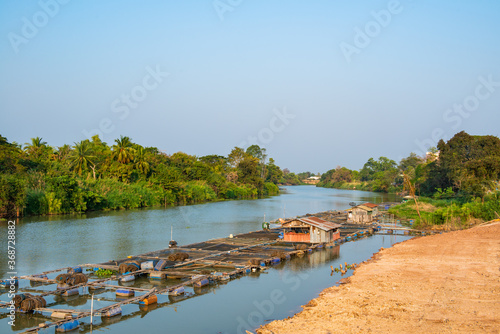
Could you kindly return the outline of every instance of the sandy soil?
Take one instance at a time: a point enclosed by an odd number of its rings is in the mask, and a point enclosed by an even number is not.
[[[346,279],[347,283],[324,290],[320,296],[303,306],[304,310],[290,318],[271,322],[257,330],[258,334],[281,333],[462,333],[500,333],[500,221],[488,225],[475,227],[471,229],[412,239],[398,244],[388,249],[383,249],[370,260],[358,267],[352,277]]]

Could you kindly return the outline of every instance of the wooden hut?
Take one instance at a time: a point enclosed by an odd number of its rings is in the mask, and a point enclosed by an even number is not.
[[[284,231],[284,235],[283,240],[290,242],[326,243],[328,243],[340,238],[340,233],[339,229],[342,225],[332,222],[326,221],[317,217],[312,216],[293,219],[282,224]]]
[[[369,223],[373,221],[375,217],[378,213],[378,205],[370,203],[366,203],[354,207],[349,210],[348,217],[348,221],[356,223]]]

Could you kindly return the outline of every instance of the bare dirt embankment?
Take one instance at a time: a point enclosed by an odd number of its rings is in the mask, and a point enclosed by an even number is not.
[[[482,333],[500,333],[500,221],[488,225],[475,227],[468,230],[459,231],[413,239],[382,250],[369,261],[357,268],[346,284],[324,290],[321,295],[304,306],[304,310],[293,317],[283,320],[274,321],[258,329],[257,333],[263,334],[294,333]]]

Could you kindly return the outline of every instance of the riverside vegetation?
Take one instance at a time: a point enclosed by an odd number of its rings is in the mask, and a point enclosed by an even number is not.
[[[0,136],[0,218],[29,215],[59,214],[103,210],[109,210],[187,204],[229,199],[249,199],[279,194],[279,189],[277,185],[290,179],[272,159],[267,160],[266,150],[256,145],[249,146],[246,151],[241,148],[235,147],[228,156],[212,155],[197,157],[180,152],[168,155],[160,151],[155,147],[144,147],[134,142],[128,137],[122,136],[110,147],[97,136],[76,143],[72,146],[66,145],[56,148],[50,146],[40,138],[34,138],[23,147]]]
[[[412,153],[398,163],[385,157],[381,157],[377,160],[370,158],[359,171],[348,169],[340,166],[323,174],[318,186],[345,189],[353,189],[408,194],[409,186],[404,180],[405,174],[419,197],[420,207],[420,218],[417,212],[415,203],[410,201],[391,208],[388,212],[400,217],[414,220],[414,227],[427,227],[431,225],[444,225],[454,228],[466,227],[476,222],[500,218],[500,138],[493,136],[472,136],[462,131],[456,134],[448,141],[440,140],[436,148],[432,148],[425,158]]]

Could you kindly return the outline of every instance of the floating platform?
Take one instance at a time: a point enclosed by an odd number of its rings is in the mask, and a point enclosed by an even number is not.
[[[335,251],[342,242],[353,240],[370,234],[366,225],[365,226],[347,226],[341,234],[341,238],[328,244],[295,243],[282,241],[279,237],[280,228],[256,231],[177,247],[154,251],[134,256],[130,256],[125,259],[100,263],[88,263],[73,267],[68,267],[32,275],[18,277],[44,286],[45,290],[27,289],[23,288],[19,291],[33,293],[40,297],[53,296],[56,303],[44,308],[37,308],[33,311],[43,314],[47,313],[59,316],[53,319],[49,315],[46,322],[41,326],[29,328],[24,332],[37,332],[43,328],[55,327],[57,331],[69,331],[81,319],[99,315],[104,319],[120,318],[123,305],[134,303],[140,305],[141,309],[161,307],[157,296],[163,294],[168,295],[169,304],[211,291],[210,284],[225,283],[240,276],[264,270],[269,266],[276,266],[296,256],[303,256],[324,248],[328,251]],[[62,309],[51,308],[59,303],[71,304],[57,296],[72,296],[71,298],[82,299],[85,305],[91,294],[103,293],[105,291],[114,291],[115,295],[126,299],[120,300],[100,296],[101,304],[104,300],[111,304],[96,310]],[[64,272],[71,273],[84,273],[89,278],[87,282],[69,286],[61,286],[49,292],[45,286],[58,283],[55,279],[48,278]],[[138,270],[121,274],[113,274],[107,277],[99,277],[93,273],[102,269],[118,272],[121,264],[127,264],[131,262],[140,263]],[[135,286],[136,278],[142,276],[149,277],[149,289]],[[343,215],[335,214],[336,219],[343,219]],[[194,293],[185,290],[194,288]],[[3,303],[2,307],[7,307],[8,303]]]

